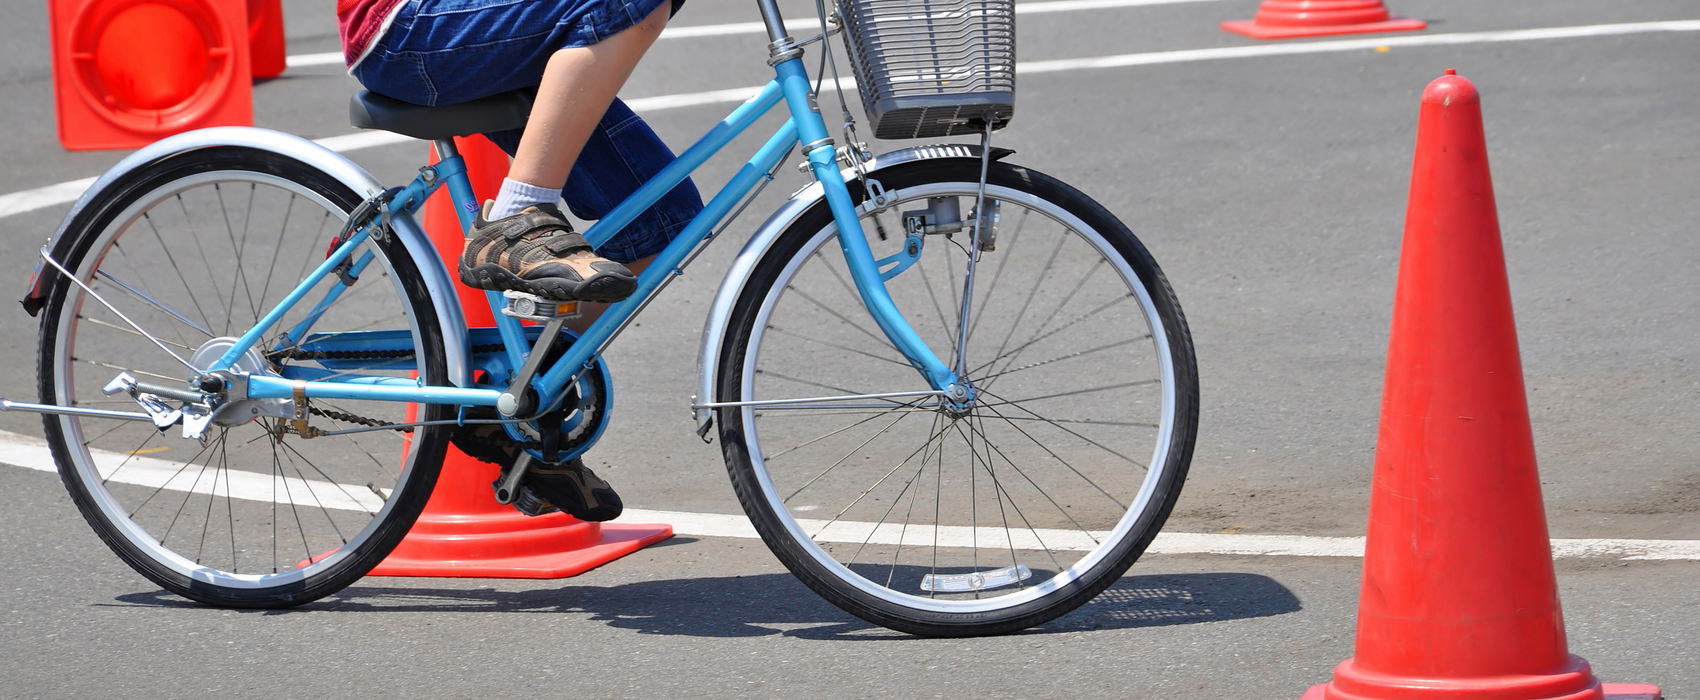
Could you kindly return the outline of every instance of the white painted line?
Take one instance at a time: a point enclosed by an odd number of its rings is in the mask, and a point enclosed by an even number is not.
[[[1025,2],[1015,4],[1016,15],[1092,10],[1218,1],[1214,0],[1054,0],[1043,2]],[[668,26],[659,39],[675,39],[765,33],[765,23],[757,21],[708,25]],[[340,52],[319,53],[287,56],[286,65],[291,68],[324,65],[344,65],[344,55]],[[786,29],[792,32],[805,33],[815,29],[818,34],[819,22],[818,18],[786,20]]]
[[[1456,45],[1611,36],[1661,32],[1685,32],[1700,31],[1700,20],[1680,20],[1501,31],[1383,37],[1343,40],[1254,45],[1118,55],[1102,57],[1029,62],[1017,64],[1017,74],[1033,74],[1066,71],[1241,58],[1249,58],[1371,50],[1381,47],[1406,47]]]
[[[63,203],[73,202],[91,185],[97,180],[91,177],[35,189],[0,195],[0,217],[5,217]]]
[[[100,471],[114,482],[206,494],[216,492],[247,500],[271,501],[287,493],[294,496],[296,504],[346,510],[374,510],[382,504],[367,488],[291,478],[286,490],[269,475],[229,470],[229,478],[218,481],[178,462],[130,455],[99,450],[94,454]],[[1366,538],[1281,535],[1164,533],[1160,533],[1147,551],[1154,554],[1195,554],[1316,557],[1362,557]],[[945,526],[937,528],[936,543],[946,548],[979,545],[1035,550],[1088,551],[1105,533],[1042,529],[1012,532],[990,527]],[[1552,539],[1554,558],[1610,558],[1630,560],[1700,560],[1700,540]],[[932,527],[903,528],[901,524],[812,520],[802,520],[798,523],[822,542],[894,544],[933,546],[936,536]],[[628,522],[658,522],[672,525],[676,534],[701,537],[759,538],[749,521],[742,515],[627,509],[621,518]],[[49,449],[42,438],[0,431],[0,463],[47,472],[57,471]]]
[[[307,54],[290,55],[286,57],[286,68],[307,67],[321,65],[344,65],[344,55],[340,52],[331,52]]]
[[[1018,75],[1201,61],[1370,50],[1380,47],[1406,47],[1456,45],[1628,35],[1647,33],[1700,31],[1700,19],[1485,32],[1423,35],[1255,45],[1017,63]],[[84,179],[0,196],[0,218],[75,201],[95,178]],[[741,102],[760,91],[762,85],[633,99],[626,102],[636,111],[649,112],[688,107]],[[316,141],[335,151],[342,152],[415,141],[411,138],[387,132],[363,132],[320,139]],[[1109,2],[1141,2],[1145,0],[1058,0],[1051,4]],[[851,78],[842,78],[838,84],[847,90],[855,86]],[[1203,1],[1207,0],[1164,0],[1169,1]]]
[[[1015,10],[1017,15],[1118,8],[1205,2],[1214,0],[1054,0],[1045,2],[1016,3]]]
[[[286,503],[310,507],[376,512],[384,503],[366,487],[339,485],[330,482],[297,478],[274,478],[269,475],[237,470],[206,470],[196,467],[187,468],[180,462],[99,450],[93,453],[98,471],[111,482],[199,494],[218,493],[245,500]],[[45,471],[57,471],[44,439],[0,431],[0,462]]]
[[[408,136],[386,131],[369,130],[338,136],[315,139],[316,143],[338,153],[409,142],[415,142],[419,140]]]

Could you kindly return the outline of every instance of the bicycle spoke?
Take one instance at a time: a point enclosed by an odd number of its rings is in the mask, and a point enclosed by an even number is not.
[[[352,503],[359,504],[363,501],[347,491],[343,485],[328,475],[315,463],[286,442],[280,442],[281,445],[308,464],[310,468],[322,477],[324,481],[336,487]],[[327,508],[320,504],[320,508],[325,512],[327,519],[331,519]],[[317,497],[315,493],[315,502],[318,503]],[[365,511],[370,515],[373,511]],[[313,489],[309,488],[310,494]],[[338,534],[342,535],[339,529]]]
[[[295,470],[304,488],[312,499],[314,504],[329,523],[340,541],[346,546],[348,540],[342,533],[335,520],[319,498],[317,493],[312,487],[311,482],[301,470],[300,465],[295,463],[295,457],[301,457],[303,461],[308,461],[309,466],[318,471],[317,466],[311,463],[292,446],[285,442],[279,441],[277,444],[285,448],[284,456]],[[332,481],[332,485],[343,491],[344,495],[353,500],[353,496]]]
[[[1042,422],[1050,424],[1059,430],[1065,432],[1143,469],[1147,470],[1148,466],[1136,460],[1061,425],[1055,421],[1050,420],[1023,406],[1018,403],[1010,402],[1008,404]],[[992,407],[987,405],[987,409],[1008,421],[1009,419]]]
[[[879,487],[882,483],[911,459],[925,448],[925,443],[922,448],[918,448],[901,460],[889,471],[884,474],[849,504],[847,505],[817,532],[816,537],[832,524],[836,522],[846,513],[853,508],[870,493]],[[928,443],[942,435],[942,430],[928,439]]]
[[[999,361],[1008,358],[1005,367],[1012,366],[1021,353],[1030,347],[1063,331],[1068,329],[1133,297],[1129,294],[1124,296],[1120,296],[1081,315],[1065,323],[1052,331],[1033,338],[1019,346],[1006,352],[1001,353],[989,361],[969,372],[973,373],[989,367]]]
[[[213,333],[185,316],[179,312],[170,308],[159,302],[150,295],[136,289],[103,269],[96,271],[98,275],[114,283],[135,298],[202,333],[213,338]],[[179,340],[183,340],[186,348],[186,341],[179,332]]]
[[[170,532],[174,527],[195,491],[205,473],[206,468],[211,465],[210,445],[208,450],[203,450],[202,454],[207,454],[207,464],[203,465],[194,480],[186,490],[184,497],[166,530],[160,537],[159,543],[163,545],[169,537]]]
[[[933,435],[916,452],[912,453],[889,472],[886,476],[896,472],[911,458],[918,453],[923,457],[918,461],[915,475],[909,478],[876,523],[874,527],[869,529],[863,540],[849,559],[847,564],[852,564],[859,558],[861,553],[872,540],[881,525],[885,523],[896,506],[901,503],[905,494],[910,494],[911,498],[909,512],[906,516],[898,539],[897,554],[894,554],[893,572],[895,571],[896,557],[901,554],[901,549],[913,509],[914,493],[910,493],[910,486],[919,478],[925,467],[933,440],[944,433],[939,427],[940,416],[935,415],[934,423],[930,429]],[[822,534],[833,523],[839,519],[836,517],[821,528]],[[869,491],[879,486],[878,482]],[[844,513],[850,509],[846,508]]]
[[[854,448],[815,477],[804,484],[782,500],[788,502],[802,492],[851,458],[869,444],[895,426],[905,418],[912,414],[912,412],[903,412],[895,419],[873,435],[869,437]]]
[[[1019,399],[1006,399],[993,395],[998,400],[994,402],[985,402],[977,405],[989,407],[1013,404],[1021,402],[1029,402],[1089,394],[1117,389],[1148,385],[1160,383],[1161,379],[1149,379],[1103,386],[1094,388],[1075,390]],[[992,392],[986,391],[989,395]]]
[[[121,332],[139,337],[146,338],[147,336],[133,329],[123,326],[98,319],[84,316],[78,316],[79,320],[85,320],[94,325]],[[160,339],[160,342],[183,350],[192,352],[195,349],[185,345],[167,340]]]
[[[1015,548],[1013,535],[1004,506],[1003,495],[1003,489],[998,479],[995,467],[991,463],[990,441],[982,440],[983,444],[988,445],[988,451],[985,460],[981,463],[992,481],[994,497],[998,505],[1000,520],[1002,524],[1011,560],[1011,568],[1019,567],[1019,560]],[[984,434],[984,423],[982,418],[977,415],[973,419],[980,421],[980,432]],[[1016,585],[1025,587],[1019,578]]]
[[[1011,369],[1007,369],[994,374],[987,375],[979,379],[989,387],[997,377],[1049,365],[1067,360],[1075,359],[1103,351],[1132,344],[1150,338],[1149,333],[1142,336],[1109,344],[1070,353],[1039,362],[1032,363]]]
[[[179,382],[183,381],[183,377],[174,377],[166,375],[132,368],[124,367],[119,365],[80,358],[72,358],[73,360],[108,369],[117,370],[123,372],[128,372],[134,375],[151,377],[172,382]]]
[[[1043,537],[1037,528],[1033,526],[1031,522],[1007,490],[1002,487],[1001,482],[994,480],[994,485],[1001,490],[1004,496],[1009,502],[1011,509],[1015,511],[1018,517],[1029,532],[1039,544],[1041,549],[1045,552],[1055,566],[1060,570],[1066,568],[1056,559],[1056,555],[1052,548],[1045,544]],[[1020,474],[1025,475],[1005,456],[1005,461]],[[1013,534],[1006,531],[1007,538],[1013,542]],[[1027,479],[1030,484],[1032,479]]]
[[[221,307],[225,305],[223,294],[216,282],[217,276],[213,269],[199,235],[194,226],[193,218],[188,212],[187,207],[180,192],[175,197],[183,214],[185,223],[189,230],[189,237],[194,243],[207,273],[207,281],[214,293],[215,299]],[[229,335],[231,320],[227,314],[225,321],[224,335]]]
[[[769,330],[803,340],[861,355],[874,359],[908,368],[909,363],[878,355],[844,345],[822,340],[769,325]]]
[[[983,433],[979,433],[982,440],[988,444],[992,452],[998,455],[1012,469],[1030,485],[1066,519],[1080,531],[1086,534],[1095,544],[1099,541],[1092,535],[1090,530],[1076,520],[1074,516],[1028,474],[1018,466],[999,448],[990,442]],[[1098,490],[1103,493],[1124,510],[1125,506],[1100,488]],[[976,432],[975,426],[969,420],[969,432]],[[1088,483],[1092,483],[1090,479],[1082,476]],[[960,435],[962,430],[958,425],[957,429]],[[1091,484],[1096,488],[1096,483]],[[964,436],[965,442],[968,437]]]
[[[228,319],[233,313],[236,287],[239,282],[242,286],[252,315],[258,318],[259,314],[241,262],[243,260],[242,251],[247,241],[244,234],[242,245],[237,245],[234,228],[230,222],[228,209],[224,200],[223,191],[216,182],[213,187],[225,223],[228,241],[234,254],[232,261],[235,271],[231,286],[232,291],[230,300],[225,311]]]
[[[203,446],[200,452],[198,452],[187,461],[181,464],[176,472],[151,492],[149,496],[128,513],[129,517],[133,518],[156,496],[165,490],[167,486],[176,481],[179,476],[198,459],[209,450],[211,446]],[[105,480],[101,483],[105,485]],[[190,490],[192,491],[192,484]]]
[[[889,343],[886,339],[863,328],[835,310],[829,307],[802,291],[788,285],[787,290],[795,293],[834,317],[883,345]]]
[[[172,310],[153,300],[156,295],[152,291],[144,274],[136,272],[136,281],[140,288],[136,289],[112,275],[104,267],[97,270],[97,274],[122,287],[133,296],[140,295],[150,305],[186,325],[210,337],[212,333],[185,316]],[[112,248],[132,271],[137,271],[138,267],[122,246],[114,242]],[[182,328],[174,324],[167,324],[181,345],[187,346],[190,342],[183,334]]]
[[[922,409],[909,406],[896,406],[887,411],[876,413],[854,423],[808,440],[802,443],[772,455],[764,455],[764,460],[771,461],[801,449],[817,442],[834,436],[872,421],[890,413],[906,409],[911,412]]]
[[[940,323],[946,339],[954,342],[950,325],[941,307],[933,285],[926,273],[926,266],[917,263],[914,267],[919,271],[923,284]]]
[[[1061,235],[1058,239],[1049,256],[1036,277],[1038,281],[1035,285],[1033,290],[1027,294],[1020,309],[1000,345],[994,353],[994,361],[1002,356],[1016,330],[1024,319],[1033,302],[1038,296],[1038,291],[1048,279],[1052,279],[1049,273],[1062,249],[1063,245],[1068,240],[1066,235]],[[975,372],[981,368],[977,368],[969,373]]]
[[[1052,450],[1042,442],[1033,437],[1030,433],[1022,429],[1014,423],[1006,420],[1009,425],[1028,439],[1079,477],[1096,490],[1121,508],[1126,509],[1127,505],[1123,503],[1113,495],[1077,469],[1070,463]],[[1025,473],[1010,460],[1006,457],[1006,461],[1010,462],[1010,466],[1025,477]],[[993,414],[997,416],[1001,419],[1004,415],[991,408]],[[1116,456],[1121,456],[1118,452]]]
[[[1007,246],[1002,251],[1002,256],[984,297],[979,311],[975,316],[968,335],[972,339],[980,322],[985,317],[985,309],[989,306],[1003,272],[1012,255],[1015,245],[1018,241],[1031,210],[1023,209],[1021,216]]]
[[[144,213],[141,218],[146,222],[163,252],[201,319],[201,325],[197,327],[212,337],[213,332],[204,329],[210,328],[212,324],[204,309],[200,306],[199,297],[194,292],[171,250],[170,246],[166,244],[156,225],[149,214]]]

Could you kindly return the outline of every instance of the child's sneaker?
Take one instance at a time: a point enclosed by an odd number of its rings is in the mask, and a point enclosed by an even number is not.
[[[620,263],[600,257],[582,235],[576,233],[554,204],[541,204],[528,207],[516,214],[494,221],[485,219],[492,204],[487,201],[476,218],[459,263],[459,276],[462,283],[475,288],[496,291],[515,290],[557,300],[617,302],[631,295],[636,289],[636,276]]]
[[[576,458],[559,464],[535,463],[525,474],[521,482],[521,492],[528,491],[533,495],[583,521],[600,522],[616,519],[623,511],[623,503],[612,487],[584,465],[581,459]]]

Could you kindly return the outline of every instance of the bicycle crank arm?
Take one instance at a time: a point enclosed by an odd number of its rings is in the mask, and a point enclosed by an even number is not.
[[[62,415],[72,415],[127,420],[152,422],[153,418],[149,414],[97,409],[59,406],[40,404],[16,402],[0,397],[0,411],[13,411]]]
[[[510,505],[519,498],[519,483],[534,460],[528,452],[519,451],[514,463],[508,468],[502,472],[500,480],[495,492],[496,501],[503,505]]]

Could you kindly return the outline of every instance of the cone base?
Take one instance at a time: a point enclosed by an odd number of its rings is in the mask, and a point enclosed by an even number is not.
[[[564,516],[554,526],[507,532],[488,532],[488,522],[458,524],[420,521],[390,556],[367,575],[377,576],[552,579],[575,576],[673,536],[670,524],[586,523]],[[538,520],[520,516],[524,520]]]
[[[1659,686],[1647,684],[1609,683],[1600,685],[1604,700],[1663,700],[1662,691]],[[1301,696],[1300,700],[1327,700],[1331,697],[1338,698],[1343,696],[1328,694],[1330,684],[1319,684],[1311,687]],[[1455,694],[1456,697],[1469,697],[1473,694],[1480,695],[1478,691],[1461,691]]]
[[[1240,20],[1223,22],[1220,26],[1223,30],[1262,40],[1332,35],[1422,30],[1426,28],[1426,22],[1417,19],[1403,18],[1393,18],[1386,21],[1358,24],[1298,26],[1280,26],[1260,25],[1254,20]]]

